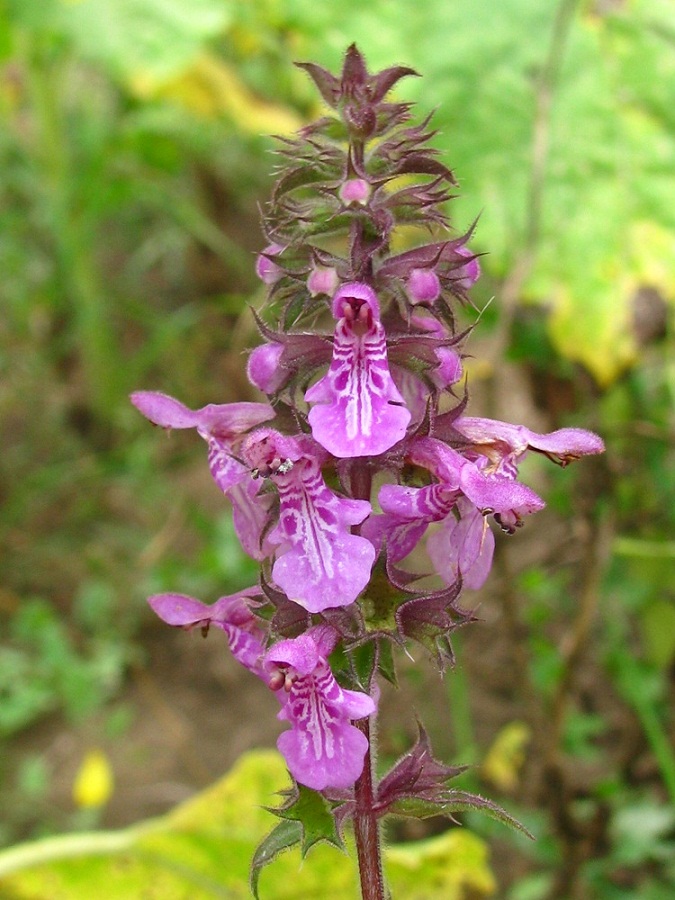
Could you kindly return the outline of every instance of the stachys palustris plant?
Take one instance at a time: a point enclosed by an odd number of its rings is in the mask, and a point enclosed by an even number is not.
[[[265,342],[250,353],[247,376],[269,401],[210,405],[194,411],[161,392],[134,392],[132,402],[152,422],[165,428],[194,428],[207,443],[210,473],[232,506],[235,529],[245,552],[261,563],[259,584],[208,604],[180,593],[151,596],[151,607],[168,625],[223,630],[234,658],[278,694],[285,729],[277,742],[295,784],[280,812],[282,820],[258,850],[251,874],[254,892],[261,866],[294,841],[309,846],[319,836],[339,843],[346,826],[354,829],[363,898],[382,900],[386,895],[380,855],[380,822],[386,814],[429,815],[476,807],[513,821],[490,801],[447,786],[459,770],[434,760],[423,727],[416,745],[378,782],[375,777],[371,733],[377,713],[379,677],[395,681],[395,654],[414,641],[429,651],[443,673],[452,659],[449,635],[474,617],[457,603],[463,587],[480,588],[489,573],[495,543],[489,520],[511,534],[545,502],[518,479],[518,463],[530,451],[562,464],[605,449],[598,435],[572,427],[541,435],[521,426],[467,415],[461,351],[466,334],[456,331],[454,311],[480,276],[480,262],[469,246],[472,231],[458,235],[450,229],[446,207],[456,179],[430,146],[429,118],[413,124],[410,105],[386,99],[397,81],[416,72],[400,65],[371,75],[355,45],[349,47],[339,77],[312,63],[300,64],[317,85],[328,111],[292,138],[279,138],[280,170],[263,223],[266,241],[255,268],[266,289],[266,302],[256,319]],[[399,565],[423,541],[430,568],[439,578],[437,590],[419,588],[419,577]],[[402,227],[419,238],[403,253],[392,249],[393,238]]]

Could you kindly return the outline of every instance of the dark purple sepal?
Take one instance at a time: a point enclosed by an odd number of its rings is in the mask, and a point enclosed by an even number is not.
[[[345,54],[341,76],[341,87],[343,96],[351,97],[357,94],[363,94],[363,90],[366,86],[368,78],[368,74],[364,58],[354,42],[348,48]]]
[[[434,803],[441,802],[447,792],[446,782],[467,770],[469,766],[448,766],[433,758],[428,736],[422,725],[418,722],[419,734],[417,741],[411,750],[402,757],[398,761],[379,783],[375,808],[379,817],[389,813],[392,806],[405,800],[422,800]]]
[[[273,188],[272,197],[272,202],[276,202],[284,195],[297,189],[306,187],[309,185],[327,181],[327,173],[324,168],[310,165],[302,165],[285,171],[276,182]]]
[[[329,338],[313,334],[276,331],[265,324],[258,314],[253,311],[256,324],[261,334],[271,343],[282,345],[283,350],[278,363],[279,367],[288,373],[287,381],[299,375],[308,376],[315,370],[330,363],[332,355],[332,343]]]
[[[420,593],[400,605],[397,610],[395,616],[399,632],[402,637],[414,640],[423,646],[431,655],[443,674],[449,666],[454,666],[454,654],[448,637],[459,627],[478,620],[472,612],[462,609],[455,603],[461,591],[461,580],[437,592]]]
[[[372,76],[370,80],[370,100],[374,103],[379,103],[401,78],[410,76],[419,77],[419,74],[412,68],[404,66],[395,66],[386,69]]]
[[[263,567],[260,577],[260,585],[262,593],[274,608],[274,613],[271,620],[271,627],[274,633],[280,637],[288,638],[295,637],[305,632],[310,624],[310,616],[304,608],[290,600],[285,593],[275,586],[268,578]]]
[[[397,176],[405,174],[418,174],[438,176],[453,185],[457,183],[453,172],[446,166],[432,156],[432,151],[427,150],[425,151],[411,152],[405,155],[391,174]]]
[[[353,604],[346,607],[337,607],[324,610],[320,615],[322,620],[337,631],[342,641],[349,643],[356,640],[365,633],[365,626],[362,614],[358,604]]]
[[[341,92],[341,84],[339,79],[327,70],[314,63],[296,62],[295,65],[299,68],[304,70],[313,80],[325,102],[333,108],[336,108],[340,98]]]

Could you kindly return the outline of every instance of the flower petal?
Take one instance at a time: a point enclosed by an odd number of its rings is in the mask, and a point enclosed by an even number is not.
[[[465,586],[472,589],[479,589],[486,580],[490,570],[494,548],[494,536],[488,525],[487,520],[467,500],[460,500],[457,505],[460,511],[459,521],[453,516],[448,516],[439,530],[428,538],[427,550],[437,572],[447,584],[454,584],[460,575]]]
[[[271,406],[263,403],[245,402],[225,404],[210,404],[196,411],[191,410],[179,401],[160,392],[139,391],[132,394],[130,399],[143,415],[155,424],[165,428],[197,428],[203,436],[207,434],[230,439],[274,417],[275,413]]]
[[[195,627],[206,628],[211,625],[222,629],[226,634],[230,650],[237,661],[256,674],[263,678],[262,661],[263,648],[262,643],[263,632],[246,601],[261,594],[258,588],[251,588],[223,597],[213,604],[206,604],[190,596],[172,593],[153,595],[147,600],[153,610],[162,620],[175,627],[190,629]]]
[[[308,415],[314,438],[331,453],[340,458],[379,455],[403,439],[411,415],[403,405],[403,399],[395,385],[389,370],[385,330],[379,320],[379,304],[373,291],[366,285],[357,283],[341,286],[333,300],[333,314],[341,316],[335,328],[332,361],[326,375],[306,392],[305,401],[315,404]]]

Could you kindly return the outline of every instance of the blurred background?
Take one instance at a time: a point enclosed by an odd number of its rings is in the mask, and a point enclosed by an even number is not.
[[[144,421],[126,400],[131,389],[164,390],[192,406],[256,398],[244,375],[245,352],[258,341],[249,307],[262,299],[252,266],[264,242],[258,219],[273,181],[272,134],[288,134],[321,112],[317,93],[292,60],[313,61],[337,71],[347,45],[356,40],[372,68],[410,64],[424,77],[400,82],[397,98],[417,101],[419,117],[435,108],[436,145],[462,186],[451,210],[458,234],[479,218],[471,249],[486,255],[465,326],[481,319],[469,342],[470,413],[520,422],[539,432],[573,424],[599,431],[608,453],[560,472],[541,458],[526,461],[522,477],[548,499],[548,507],[512,538],[499,537],[495,569],[485,589],[464,595],[481,619],[456,640],[457,668],[442,682],[423,658],[401,666],[401,692],[385,691],[380,746],[383,767],[411,745],[420,713],[439,757],[473,765],[463,784],[500,802],[537,835],[535,844],[484,818],[462,819],[489,842],[499,895],[514,900],[545,898],[668,898],[675,893],[675,552],[673,459],[675,242],[675,22],[667,0],[425,0],[343,0],[339,5],[303,0],[7,0],[0,9],[0,435],[0,844],[92,826],[116,827],[162,812],[216,779],[249,747],[273,746],[279,729],[274,698],[228,658],[224,642],[175,632],[153,619],[144,598],[169,589],[211,600],[254,582],[257,567],[238,548],[226,503],[210,480],[204,444],[193,434],[165,435]],[[416,839],[449,825],[434,821],[392,829],[392,839]]]

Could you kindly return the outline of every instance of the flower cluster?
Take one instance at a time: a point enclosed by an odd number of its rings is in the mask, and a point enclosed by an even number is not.
[[[302,64],[329,107],[325,116],[279,144],[281,166],[264,223],[266,245],[255,265],[267,297],[256,319],[264,342],[249,355],[248,376],[269,402],[210,405],[194,411],[164,394],[142,391],[132,395],[133,404],[152,422],[164,428],[194,428],[206,442],[212,477],[232,505],[236,531],[245,552],[261,563],[260,584],[210,605],[179,594],[162,594],[149,599],[155,613],[172,626],[222,629],[235,658],[279,694],[280,718],[291,726],[277,742],[297,782],[321,791],[349,790],[361,774],[369,742],[359,722],[376,712],[378,670],[387,676],[393,646],[419,640],[445,666],[450,656],[448,634],[471,617],[456,604],[461,587],[480,588],[489,573],[495,541],[489,520],[510,534],[545,503],[518,479],[518,463],[529,452],[540,453],[563,465],[581,456],[603,451],[601,439],[574,427],[540,435],[520,426],[465,415],[461,335],[456,332],[455,311],[481,273],[477,256],[468,246],[473,233],[453,234],[445,211],[455,179],[430,146],[429,120],[411,125],[410,105],[387,100],[390,89],[413,70],[398,66],[370,75],[358,50],[351,46],[338,77],[313,64]],[[428,572],[439,576],[437,591],[417,589],[418,577],[400,565],[424,541]],[[392,240],[402,227],[422,237],[403,251]]]

